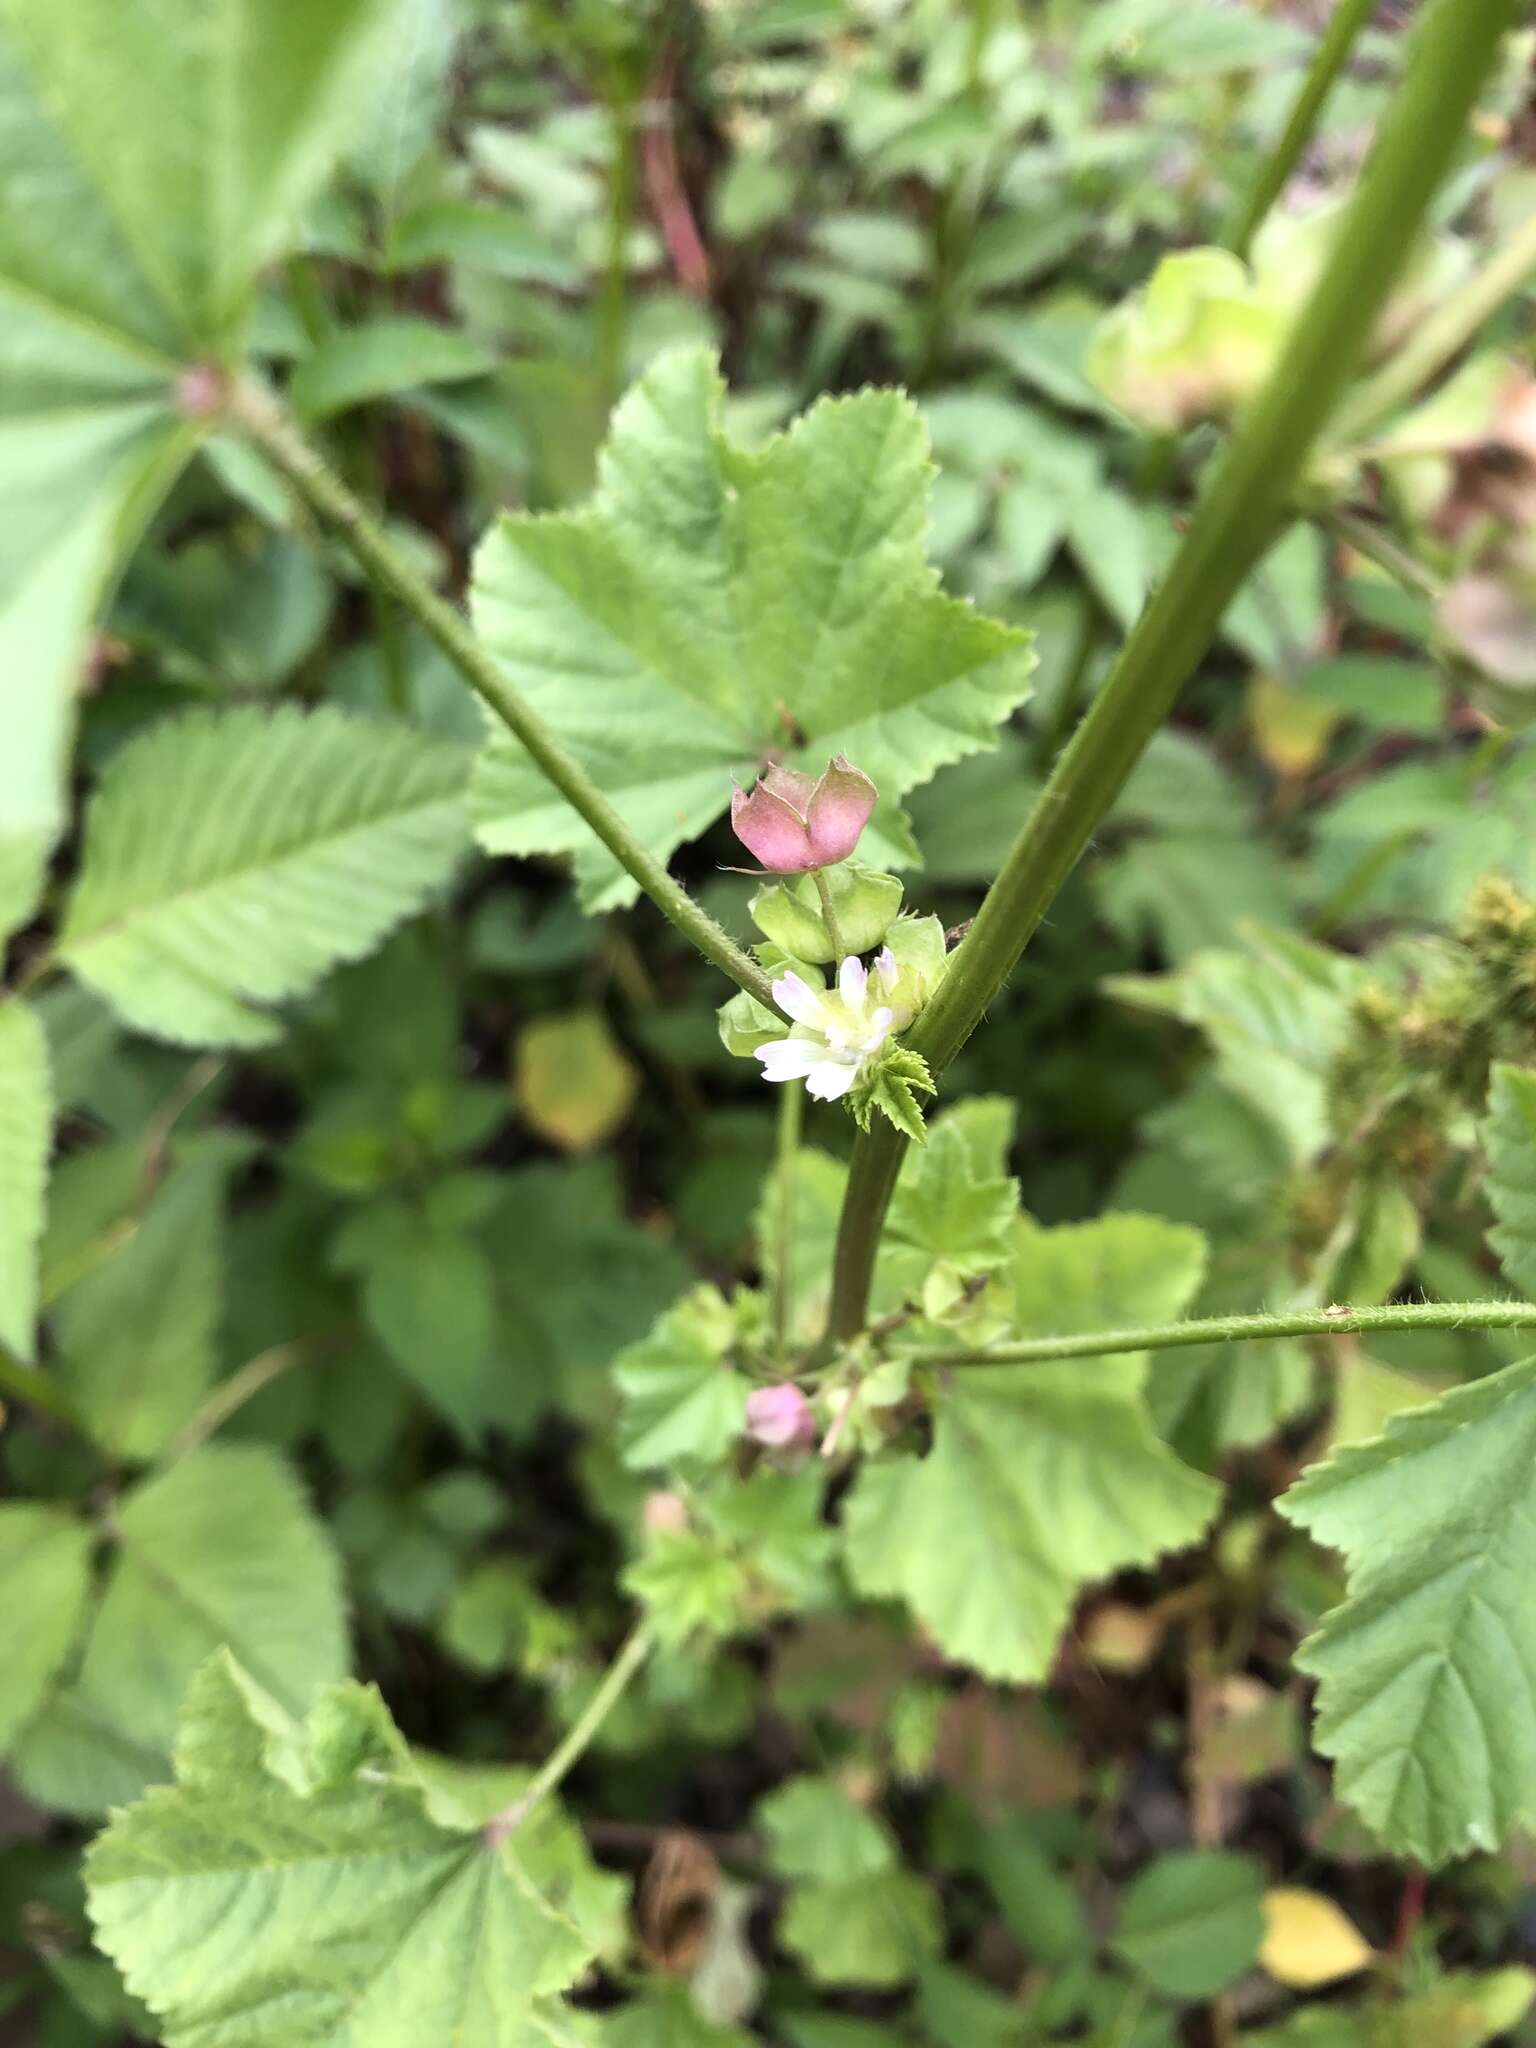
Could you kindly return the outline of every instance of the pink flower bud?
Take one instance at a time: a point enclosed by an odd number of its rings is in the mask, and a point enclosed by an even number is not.
[[[198,420],[211,418],[222,410],[228,396],[228,383],[225,373],[217,364],[195,363],[182,368],[176,380],[175,395],[177,406],[185,417]]]
[[[799,1389],[789,1382],[755,1389],[748,1396],[746,1407],[747,1432],[755,1441],[773,1448],[810,1445],[817,1437],[817,1424],[810,1404]]]
[[[840,862],[853,853],[876,800],[877,790],[871,779],[839,754],[817,781],[804,773],[779,766],[769,768],[749,794],[736,787],[731,804],[732,825],[739,839],[771,873],[803,873]]]
[[[681,1533],[688,1528],[688,1510],[686,1504],[677,1493],[665,1490],[656,1490],[647,1495],[642,1506],[642,1524],[647,1534],[654,1535]]]

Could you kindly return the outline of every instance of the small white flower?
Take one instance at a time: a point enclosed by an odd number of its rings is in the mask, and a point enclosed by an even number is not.
[[[795,1026],[789,1037],[760,1046],[756,1054],[768,1082],[780,1083],[804,1078],[810,1095],[823,1101],[841,1097],[855,1085],[867,1064],[882,1050],[890,1034],[894,1013],[889,1006],[870,1007],[870,974],[856,956],[843,960],[834,990],[815,990],[797,974],[787,973],[773,983],[774,1000]],[[893,985],[897,965],[887,949],[875,962],[876,995]]]

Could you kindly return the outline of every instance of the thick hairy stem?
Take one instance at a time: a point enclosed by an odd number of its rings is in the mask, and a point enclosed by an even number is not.
[[[452,606],[439,597],[390,540],[382,526],[305,439],[272,394],[251,382],[237,385],[229,401],[229,418],[255,443],[314,513],[422,626],[475,691],[526,750],[538,768],[609,849],[674,926],[735,983],[771,1009],[773,1000],[769,978],[668,872],[665,865],[645,846],[583,767],[510,684],[499,665]]]
[[[1322,35],[1281,136],[1259,172],[1227,236],[1225,245],[1238,255],[1246,258],[1256,233],[1298,165],[1313,136],[1324,105],[1356,41],[1374,13],[1378,0],[1340,0]]]
[[[1198,1345],[1425,1329],[1457,1331],[1536,1328],[1536,1304],[1512,1301],[1474,1301],[1383,1306],[1355,1309],[1339,1306],[1316,1310],[1209,1317],[1173,1323],[1032,1339],[972,1351],[903,1353],[913,1364],[949,1367],[997,1366],[1180,1348]]]
[[[1388,114],[1332,255],[1279,360],[1210,480],[1178,554],[1034,806],[910,1042],[938,1075],[962,1046],[1006,979],[1139,758],[1207,649],[1232,598],[1282,529],[1309,452],[1336,407],[1465,131],[1470,112],[1516,9],[1515,0],[1434,0],[1419,27],[1405,80]],[[879,1231],[906,1141],[883,1123],[857,1144],[838,1236],[829,1338],[848,1339],[863,1327]]]

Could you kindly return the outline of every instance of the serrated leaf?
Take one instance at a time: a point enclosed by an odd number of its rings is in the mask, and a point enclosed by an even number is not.
[[[216,1336],[222,1298],[222,1161],[197,1158],[172,1171],[140,1219],[120,1219],[127,1240],[96,1262],[63,1294],[53,1320],[59,1354],[58,1371],[97,1441],[111,1452],[131,1460],[152,1457],[186,1423],[213,1380],[216,1363]]]
[[[748,1384],[727,1355],[738,1331],[732,1308],[712,1285],[699,1287],[663,1315],[648,1336],[618,1356],[613,1373],[625,1403],[619,1436],[626,1464],[640,1469],[664,1466],[680,1460],[718,1461],[743,1431]]]
[[[446,882],[465,844],[462,749],[400,728],[333,712],[242,708],[169,720],[123,750],[109,768],[88,812],[83,867],[60,934],[60,955],[138,1028],[181,1043],[248,1046],[271,1043],[280,1033],[269,1006],[308,992],[330,966],[362,956]]]
[[[1297,1165],[1309,1162],[1329,1139],[1328,1076],[1348,1026],[1349,1001],[1365,973],[1358,962],[1280,932],[1258,931],[1248,935],[1247,950],[1199,952],[1174,975],[1154,980],[1125,979],[1110,983],[1111,989],[1132,1001],[1172,1012],[1204,1032],[1215,1054],[1222,1083],[1282,1132]]]
[[[820,769],[840,749],[876,780],[884,803],[876,823],[899,849],[912,850],[895,803],[944,764],[996,744],[996,728],[1027,692],[1027,638],[942,595],[922,553],[929,471],[926,434],[915,408],[899,393],[870,391],[820,403],[790,431],[749,452],[722,432],[723,385],[707,352],[684,348],[664,355],[617,409],[594,500],[577,514],[505,517],[479,550],[475,581],[476,625],[516,685],[563,739],[658,857],[700,833],[727,809],[731,776],[750,781],[761,758],[790,744],[790,764]],[[584,904],[594,910],[633,900],[635,886],[582,822],[543,782],[520,747],[498,729],[476,771],[473,800],[481,841],[494,852],[573,853]]]
[[[135,1993],[161,2017],[166,2048],[334,2048],[344,2042],[389,2048],[452,2040],[460,2048],[542,2048],[568,2040],[557,1996],[577,1978],[598,1946],[583,1919],[591,1868],[567,1840],[557,1812],[539,1812],[506,1840],[485,1832],[476,1809],[422,1773],[375,1692],[354,1684],[329,1689],[302,1730],[226,1655],[199,1672],[178,1730],[175,1786],[156,1790],[112,1820],[87,1857],[88,1898],[99,1941]]]
[[[1335,1788],[1393,1851],[1433,1866],[1475,1849],[1494,1849],[1511,1830],[1536,1819],[1536,1645],[1527,1590],[1536,1566],[1536,1525],[1530,1513],[1530,1474],[1536,1453],[1536,1359],[1528,1359],[1391,1419],[1380,1438],[1341,1448],[1306,1472],[1278,1504],[1283,1515],[1347,1558],[1348,1595],[1298,1651],[1297,1664],[1319,1679],[1315,1743],[1336,1762]]]
[[[868,1596],[904,1598],[946,1653],[995,1679],[1030,1684],[1046,1677],[1074,1600],[1086,1584],[1199,1539],[1220,1496],[1212,1482],[1188,1469],[1155,1437],[1142,1399],[1145,1355],[1027,1366],[956,1369],[936,1398],[934,1444],[927,1456],[865,1465],[848,1503],[845,1520],[851,1574]],[[1111,1215],[1094,1224],[1045,1230],[1024,1218],[1010,1279],[1019,1334],[1059,1334],[1167,1318],[1178,1313],[1198,1286],[1204,1260],[1200,1234],[1150,1217]]]
[[[1488,1236],[1511,1282],[1529,1296],[1536,1292],[1536,1071],[1498,1062],[1492,1068],[1488,1115],[1479,1130],[1489,1167],[1485,1190],[1499,1224]]]
[[[51,846],[65,819],[63,775],[90,622],[108,582],[198,439],[174,403],[179,366],[233,342],[235,321],[259,268],[275,254],[330,163],[340,121],[357,119],[353,64],[390,10],[379,0],[208,0],[191,35],[159,0],[83,0],[65,11],[38,0],[0,3],[0,120],[13,189],[0,232],[0,728],[0,937],[32,910]]]
[[[922,1302],[928,1314],[938,1313],[959,1295],[966,1283],[997,1269],[1007,1258],[1011,1248],[1011,1227],[1018,1214],[1018,1187],[1010,1177],[979,1172],[965,1130],[952,1112],[934,1126],[927,1146],[909,1156],[891,1205],[880,1252],[881,1291],[893,1290],[900,1298]]]
[[[17,1732],[38,1708],[72,1648],[88,1595],[92,1533],[85,1523],[60,1509],[31,1503],[0,1504],[0,1640],[8,1646],[0,1670],[0,1755],[8,1749]]]
[[[321,1687],[346,1676],[348,1658],[340,1573],[331,1544],[284,1460],[263,1446],[206,1446],[127,1494],[112,1524],[119,1545],[86,1636],[81,1664],[70,1685],[49,1702],[17,1746],[17,1779],[43,1802],[85,1812],[135,1796],[147,1781],[164,1774],[182,1698],[196,1670],[222,1645],[238,1655],[287,1709],[303,1711]]]
[[[37,1014],[17,999],[0,1002],[0,1344],[27,1361],[34,1356],[38,1279],[38,1247],[41,1235],[54,1110],[48,1041]]]
[[[59,149],[68,151],[80,182],[97,195],[98,220],[110,208],[118,269],[133,261],[139,301],[190,339],[215,345],[239,317],[254,277],[277,254],[350,127],[361,125],[353,93],[377,59],[376,38],[389,23],[388,0],[206,0],[192,35],[166,0],[75,0],[66,17],[42,0],[2,0],[0,17],[27,72],[39,80]]]

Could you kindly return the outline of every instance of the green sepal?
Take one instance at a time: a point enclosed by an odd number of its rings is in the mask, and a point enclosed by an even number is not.
[[[842,944],[842,956],[867,953],[880,945],[901,907],[904,889],[898,877],[851,860],[822,870]],[[840,957],[827,929],[814,876],[808,874],[767,884],[758,890],[749,904],[750,915],[766,939],[792,957],[819,965],[829,964]]]

